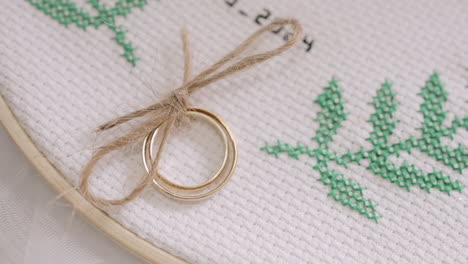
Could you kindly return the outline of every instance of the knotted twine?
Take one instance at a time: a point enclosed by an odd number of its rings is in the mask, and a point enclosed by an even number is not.
[[[139,117],[148,116],[148,119],[125,135],[121,136],[107,144],[100,147],[87,164],[82,172],[79,190],[86,199],[99,207],[111,205],[121,205],[135,199],[151,182],[157,172],[158,165],[164,144],[174,124],[179,125],[186,117],[187,110],[190,106],[188,99],[192,93],[216,81],[224,78],[234,73],[254,66],[282,53],[290,48],[301,38],[302,28],[298,21],[294,19],[278,19],[254,33],[236,48],[213,65],[190,80],[191,74],[191,59],[186,31],[182,31],[181,37],[183,42],[184,60],[184,80],[183,85],[175,90],[159,102],[142,109],[119,117],[99,127],[97,131],[104,131]],[[162,136],[157,153],[150,170],[130,193],[121,199],[104,199],[96,196],[89,191],[89,180],[93,170],[98,162],[106,155],[125,146],[140,140],[157,127],[162,127]],[[285,25],[292,25],[294,32],[285,44],[273,50],[244,57],[223,70],[219,71],[226,64],[237,58],[264,33]]]

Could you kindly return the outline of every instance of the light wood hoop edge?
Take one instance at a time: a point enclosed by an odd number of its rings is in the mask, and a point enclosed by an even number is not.
[[[187,262],[154,245],[128,230],[105,213],[83,198],[79,192],[65,179],[61,173],[44,155],[36,146],[24,129],[22,128],[14,114],[9,107],[0,93],[0,121],[3,125],[10,136],[30,162],[40,174],[58,194],[64,193],[62,197],[86,219],[113,240],[135,255],[150,263],[173,264],[182,264]]]

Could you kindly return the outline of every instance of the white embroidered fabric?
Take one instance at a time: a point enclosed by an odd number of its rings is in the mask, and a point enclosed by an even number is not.
[[[383,82],[392,81],[398,104],[394,120],[400,120],[391,138],[392,142],[419,135],[423,118],[419,110],[423,99],[418,94],[433,72],[438,72],[448,94],[448,101],[444,106],[448,124],[456,117],[468,117],[468,71],[468,3],[461,1],[369,1],[292,1],[288,0],[224,1],[177,1],[149,1],[143,10],[135,9],[126,18],[118,17],[116,22],[129,32],[126,36],[136,48],[135,53],[140,59],[134,67],[122,57],[122,49],[113,38],[113,32],[105,27],[81,29],[74,25],[64,26],[26,1],[3,1],[0,18],[0,90],[26,130],[46,156],[72,184],[78,184],[80,171],[99,145],[125,129],[121,127],[98,136],[95,131],[98,126],[118,116],[153,103],[182,83],[183,59],[179,30],[185,26],[189,32],[195,73],[205,69],[259,28],[254,19],[270,11],[270,18],[258,20],[265,24],[277,17],[295,17],[302,22],[307,40],[315,40],[312,49],[306,53],[307,44],[302,42],[283,55],[254,68],[206,87],[191,98],[195,106],[207,109],[221,116],[234,133],[239,151],[238,165],[231,181],[221,192],[210,199],[199,203],[187,203],[171,200],[154,189],[149,189],[134,202],[107,211],[112,217],[143,238],[172,253],[194,263],[468,263],[468,198],[466,190],[448,195],[437,190],[428,193],[414,186],[409,192],[367,170],[365,162],[345,168],[334,164],[329,165],[366,187],[364,196],[378,203],[377,211],[382,217],[377,224],[328,196],[330,189],[319,181],[320,173],[311,168],[317,160],[303,156],[298,161],[282,154],[278,159],[259,150],[266,142],[275,143],[277,139],[293,144],[299,142],[313,146],[312,138],[319,125],[315,118],[320,108],[314,101],[333,77],[337,78],[344,97],[347,116],[330,145],[333,152],[342,153],[372,147],[367,139],[372,129],[369,119],[374,110],[370,103]],[[197,126],[174,136],[162,158],[163,172],[179,182],[190,184],[201,181],[219,166],[220,145],[213,132]],[[103,197],[116,198],[129,191],[144,172],[140,155],[140,145],[136,144],[104,159],[95,171],[90,190]],[[439,170],[468,186],[468,170],[458,173],[426,154],[416,150],[394,159],[396,163],[406,161],[427,172]],[[251,52],[271,49],[283,43],[282,33],[270,34],[257,43]],[[468,146],[468,132],[460,128],[449,146]],[[87,10],[93,9],[84,1],[76,2]],[[101,1],[110,6],[117,1]]]

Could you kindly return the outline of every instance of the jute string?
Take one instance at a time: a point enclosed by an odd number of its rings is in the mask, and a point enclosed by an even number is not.
[[[121,205],[135,199],[152,181],[157,170],[163,147],[172,128],[187,118],[186,115],[187,109],[190,105],[188,99],[192,93],[216,81],[224,78],[234,73],[254,66],[282,53],[290,48],[301,39],[302,27],[296,19],[278,19],[257,31],[224,57],[209,68],[191,79],[192,66],[187,33],[182,31],[181,36],[183,44],[184,58],[184,81],[181,87],[176,89],[164,99],[157,103],[117,118],[99,127],[98,131],[103,131],[137,118],[148,116],[147,120],[126,134],[99,148],[82,171],[79,189],[83,196],[98,207],[113,205]],[[127,145],[141,140],[156,127],[162,128],[162,137],[154,160],[150,170],[130,193],[121,199],[105,199],[95,196],[89,189],[89,181],[93,170],[99,161],[106,155]],[[245,57],[220,71],[222,67],[236,59],[264,33],[285,25],[293,26],[294,33],[286,43],[275,49]]]

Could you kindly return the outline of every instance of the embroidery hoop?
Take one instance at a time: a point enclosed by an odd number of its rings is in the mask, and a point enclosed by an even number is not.
[[[28,160],[38,172],[48,183],[54,190],[58,194],[91,223],[114,241],[138,257],[150,263],[179,264],[188,263],[188,262],[156,246],[127,229],[91,203],[82,196],[65,178],[62,172],[57,169],[44,155],[37,147],[33,141],[21,125],[0,92],[0,122],[5,128],[7,132]]]

